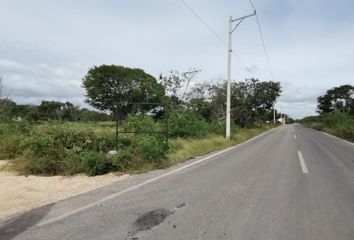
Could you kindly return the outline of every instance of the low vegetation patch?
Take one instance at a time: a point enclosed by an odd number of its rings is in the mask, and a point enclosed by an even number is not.
[[[12,159],[12,169],[26,175],[70,175],[78,173],[85,173],[91,176],[104,174],[112,171],[116,171],[132,173],[143,172],[154,169],[167,167],[195,156],[204,154],[240,143],[270,128],[270,126],[253,129],[237,129],[230,140],[225,140],[224,136],[215,133],[215,124],[210,124],[194,116],[189,116],[185,121],[196,126],[204,125],[199,132],[193,131],[193,136],[179,124],[171,125],[171,135],[176,136],[170,139],[168,146],[163,135],[126,134],[119,138],[117,155],[107,156],[108,152],[115,148],[115,132],[114,123],[108,122],[103,124],[89,123],[68,123],[50,122],[35,124],[23,122],[15,122],[0,125],[0,155],[2,159]],[[121,126],[126,130],[162,131],[162,124],[149,117],[129,116]]]
[[[274,125],[266,125],[259,128],[251,129],[237,129],[233,135],[230,140],[226,140],[224,136],[212,134],[200,139],[188,139],[178,138],[171,141],[171,150],[168,155],[169,164],[172,165],[186,160],[196,156],[202,155],[229,147],[234,146],[240,143],[244,142],[253,137],[262,133],[263,132],[275,127]]]
[[[140,172],[166,167],[192,157],[230,146],[246,140],[264,130],[261,126],[273,118],[273,104],[280,95],[281,91],[280,83],[271,81],[267,82],[252,78],[231,84],[232,97],[231,102],[232,128],[235,135],[228,141],[224,140],[226,87],[224,79],[201,83],[189,84],[194,75],[201,71],[192,68],[185,72],[171,71],[160,75],[158,79],[141,69],[114,65],[92,66],[83,78],[82,85],[86,92],[86,102],[97,111],[77,107],[73,103],[44,100],[38,105],[19,104],[8,98],[0,98],[0,159],[12,159],[12,168],[23,174],[52,175],[70,175],[78,173],[85,173],[90,176],[102,174],[113,171],[128,172]],[[115,120],[119,120],[119,138],[116,142],[116,131]],[[168,131],[168,142],[165,135]],[[114,149],[116,154],[111,154]]]
[[[304,125],[308,127],[313,128],[317,130],[326,132],[348,140],[354,142],[354,117],[350,115],[342,113],[338,111],[328,113],[318,116],[314,116],[305,118],[300,122]]]

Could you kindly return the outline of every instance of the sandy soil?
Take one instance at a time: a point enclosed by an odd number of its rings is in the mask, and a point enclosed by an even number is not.
[[[93,177],[89,177],[85,175],[77,175],[68,177],[58,176],[51,177],[31,176],[20,176],[15,173],[3,170],[1,168],[6,165],[8,161],[0,160],[0,219],[11,215],[27,211],[37,207],[63,199],[89,191],[116,181],[125,179],[129,175],[120,175],[112,173],[100,176]]]

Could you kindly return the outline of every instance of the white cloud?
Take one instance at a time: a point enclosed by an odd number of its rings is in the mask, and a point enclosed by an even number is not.
[[[193,67],[203,70],[194,81],[208,81],[214,76],[226,76],[227,47],[217,39],[178,1],[163,1],[159,0],[143,1],[73,1],[67,0],[57,1],[31,0],[25,1],[3,0],[0,12],[0,27],[2,34],[0,41],[0,70],[4,75],[4,82],[12,97],[21,102],[38,102],[41,98],[70,99],[79,102],[84,99],[84,91],[81,87],[81,80],[91,65],[112,64],[142,68],[154,76],[172,69],[183,70]],[[354,70],[351,63],[354,58],[354,16],[351,10],[354,6],[352,0],[312,0],[287,1],[279,0],[256,0],[256,4],[276,82],[280,80],[284,91],[278,104],[283,104],[283,109],[298,117],[315,113],[316,98],[330,88],[343,84],[354,84]],[[233,36],[234,51],[245,62],[246,68],[233,56],[232,79],[238,81],[252,77],[267,81],[272,80],[266,63],[255,19],[249,19],[241,24]],[[190,1],[190,4],[211,27],[226,41],[228,16],[240,16],[252,10],[247,1],[199,1]]]
[[[43,63],[38,63],[30,65],[26,65],[22,63],[4,59],[0,59],[0,68],[4,72],[3,77],[3,83],[9,97],[21,103],[38,103],[42,100],[46,99],[61,100],[70,100],[82,106],[84,97],[84,91],[81,87],[81,79],[86,73],[85,68],[76,66],[72,67],[68,66],[63,67],[61,66],[53,67]]]

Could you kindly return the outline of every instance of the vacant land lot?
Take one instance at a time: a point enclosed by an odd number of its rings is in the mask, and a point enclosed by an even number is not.
[[[17,123],[0,123],[0,159],[11,159],[9,160],[0,160],[0,187],[1,191],[0,198],[0,218],[21,212],[101,187],[112,182],[122,180],[130,174],[134,174],[171,166],[196,156],[201,155],[241,143],[273,127],[269,125],[251,129],[234,129],[234,134],[230,140],[226,140],[223,135],[215,126],[205,124],[204,132],[197,133],[199,135],[180,137],[175,135],[169,139],[168,146],[164,141],[164,137],[134,135],[122,136],[118,146],[118,154],[114,157],[107,157],[107,152],[115,148],[115,127],[113,122],[91,123],[66,123],[48,122],[33,124],[21,122]],[[159,125],[150,120],[145,120],[145,126],[158,130]],[[130,119],[129,126],[140,125],[140,120]],[[187,134],[188,132],[179,131],[179,134]]]
[[[121,175],[114,173],[107,174],[101,176],[89,177],[83,174],[72,176],[52,176],[48,177],[40,176],[20,176],[13,172],[2,170],[0,173],[0,187],[1,191],[0,196],[0,218],[4,218],[13,214],[20,213],[40,206],[86,192],[108,184],[113,182],[123,180],[130,175]],[[0,168],[5,166],[9,161],[2,160],[0,163]]]

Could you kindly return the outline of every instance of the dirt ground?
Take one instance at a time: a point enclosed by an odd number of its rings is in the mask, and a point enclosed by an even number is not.
[[[0,219],[15,214],[27,211],[40,206],[80,194],[103,186],[113,182],[122,180],[128,177],[128,175],[120,175],[112,173],[100,176],[90,177],[83,175],[77,175],[68,177],[58,176],[51,177],[33,176],[20,176],[15,173],[4,170],[1,170],[9,161],[1,160],[0,161]]]

